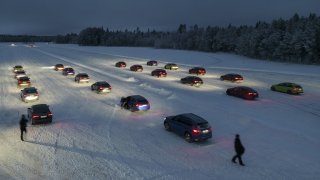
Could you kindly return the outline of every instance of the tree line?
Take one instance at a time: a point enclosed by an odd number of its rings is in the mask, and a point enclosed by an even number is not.
[[[142,31],[138,28],[134,30],[114,31],[100,27],[89,27],[83,30],[78,34],[71,34],[55,36],[52,40],[57,43],[76,43],[82,46],[123,46],[148,47],[174,49],[203,51],[208,52],[222,52],[233,53],[259,59],[308,64],[320,64],[320,18],[314,14],[305,17],[294,14],[290,19],[286,20],[280,18],[269,23],[260,21],[252,26],[242,25],[244,26],[236,26],[230,25],[226,27],[209,26],[205,27],[199,27],[198,25],[188,26],[185,24],[180,24],[176,31],[169,32],[152,30]],[[2,36],[0,36],[0,41],[3,41]],[[47,38],[39,38],[43,40]]]

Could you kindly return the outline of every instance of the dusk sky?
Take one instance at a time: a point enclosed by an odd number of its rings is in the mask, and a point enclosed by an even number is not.
[[[186,24],[189,26],[196,24],[200,26],[225,26],[229,24],[236,25],[253,25],[259,20],[271,22],[271,20],[280,18],[287,19],[297,13],[302,16],[307,16],[311,13],[316,13],[319,17],[320,13],[320,0],[1,0],[0,13],[0,34],[6,34],[53,35],[71,33],[71,32],[78,33],[83,29],[87,27],[102,27],[114,30],[134,29],[139,26],[143,31],[148,28],[158,30],[176,30],[179,24]]]

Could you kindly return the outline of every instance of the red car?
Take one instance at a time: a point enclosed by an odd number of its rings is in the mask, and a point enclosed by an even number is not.
[[[142,72],[143,71],[143,67],[140,65],[132,65],[130,68],[131,71],[135,71],[138,72],[136,71]]]
[[[167,74],[166,70],[160,69],[156,69],[151,72],[151,76],[164,77],[168,76],[167,75]]]
[[[122,61],[120,61],[116,63],[115,66],[121,68],[125,68],[126,67],[126,63]]]
[[[204,68],[200,67],[192,67],[194,68],[189,69],[189,74],[206,75],[204,74],[206,74],[206,70]]]
[[[243,81],[243,77],[241,75],[232,73],[230,74],[226,74],[221,76],[220,79],[220,80],[224,81],[222,80],[225,80],[233,82],[241,82]]]
[[[234,96],[249,100],[253,100],[259,96],[258,93],[258,92],[251,88],[243,86],[240,86],[236,87],[227,89],[226,94],[230,96]]]
[[[30,87],[31,86],[31,82],[29,77],[23,76],[25,77],[22,77],[18,78],[17,85],[19,87],[25,86]]]

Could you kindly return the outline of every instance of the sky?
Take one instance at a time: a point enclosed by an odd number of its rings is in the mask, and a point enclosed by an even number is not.
[[[296,13],[302,16],[307,16],[311,13],[315,13],[320,16],[320,0],[26,0],[2,0],[0,8],[0,34],[29,35],[53,35],[71,33],[78,33],[83,29],[87,27],[101,27],[108,28],[112,30],[134,29],[138,27],[143,30],[151,29],[160,30],[176,30],[179,24],[206,26],[227,26],[228,24],[237,25],[251,25],[260,20],[269,22],[273,19],[283,18],[287,19],[291,17]]]

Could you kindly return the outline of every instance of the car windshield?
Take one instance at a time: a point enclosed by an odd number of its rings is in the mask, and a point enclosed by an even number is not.
[[[209,126],[210,128],[209,123],[205,122],[203,123],[198,123],[197,126],[202,129],[205,128],[209,128]]]
[[[26,89],[26,91],[25,89],[26,93],[37,93],[37,90],[33,88],[31,89]]]
[[[35,106],[33,107],[34,111],[35,112],[44,113],[49,112],[48,106],[44,105],[40,105],[42,106]]]
[[[22,77],[18,79],[24,81],[26,81],[30,79],[27,77]]]
[[[15,66],[15,68],[22,68],[22,66]]]
[[[200,78],[196,77],[194,77],[193,80],[198,81],[202,81]]]
[[[109,87],[110,85],[108,83],[105,82],[98,84],[103,87]]]
[[[141,104],[148,104],[148,101],[144,99],[138,99],[137,102]]]

